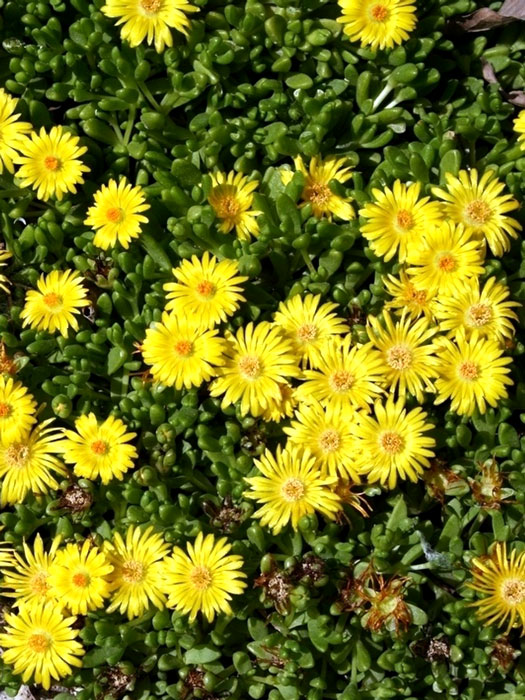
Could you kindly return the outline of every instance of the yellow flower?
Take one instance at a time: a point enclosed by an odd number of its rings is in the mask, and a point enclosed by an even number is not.
[[[369,325],[368,333],[372,343],[380,352],[384,365],[385,379],[393,392],[398,388],[400,396],[405,396],[407,392],[416,398],[419,403],[424,401],[424,391],[434,392],[432,380],[438,376],[437,370],[438,360],[434,354],[435,350],[433,344],[428,342],[438,330],[434,327],[429,328],[429,323],[425,318],[412,322],[410,318],[403,317],[398,322],[394,323],[388,311],[383,311],[384,327],[379,323],[378,319],[372,316],[368,317]]]
[[[367,203],[364,208],[359,211],[359,215],[368,221],[360,227],[361,233],[369,242],[374,253],[389,262],[397,252],[401,263],[407,259],[408,251],[421,242],[426,231],[441,222],[442,217],[440,203],[431,202],[429,196],[419,199],[421,188],[420,182],[407,186],[397,179],[393,185],[393,190],[388,188],[371,190],[376,201]]]
[[[235,335],[227,333],[228,346],[225,353],[225,364],[217,370],[217,377],[210,386],[210,393],[213,397],[224,394],[221,405],[224,408],[240,400],[241,415],[259,416],[282,399],[280,385],[289,377],[297,377],[299,373],[296,357],[290,342],[281,335],[280,329],[267,322],[262,322],[256,325],[249,323],[246,327],[238,329]]]
[[[22,187],[32,187],[37,191],[36,196],[40,199],[46,201],[53,195],[60,201],[66,192],[77,193],[76,184],[84,184],[83,173],[91,170],[78,159],[88,150],[85,146],[79,146],[79,138],[63,130],[63,126],[53,126],[48,134],[43,127],[38,134],[34,131],[20,143],[19,149],[21,153],[13,161],[20,166],[16,173],[16,177],[20,178]]]
[[[270,401],[267,408],[262,412],[261,417],[265,422],[280,422],[283,418],[292,416],[294,412],[294,409],[297,404],[297,400],[295,397],[295,391],[289,382],[279,383],[280,397],[279,399]]]
[[[103,553],[91,544],[91,540],[85,540],[82,545],[70,543],[63,549],[57,552],[54,561],[49,568],[49,584],[62,605],[66,606],[73,614],[86,615],[88,611],[94,610],[104,605],[104,600],[109,594],[109,585],[107,579],[113,568],[107,561]]]
[[[407,313],[410,317],[415,319],[423,315],[431,322],[434,316],[435,299],[435,295],[428,290],[416,286],[403,269],[401,270],[398,278],[390,274],[383,277],[382,280],[387,293],[394,298],[385,304],[385,309],[392,309],[399,314]]]
[[[483,263],[484,256],[478,241],[471,238],[471,234],[460,224],[454,224],[447,221],[427,232],[423,241],[416,247],[408,253],[408,261],[412,266],[407,271],[416,287],[430,290],[431,293],[452,294],[459,290],[464,282],[484,272]]]
[[[303,375],[305,380],[296,391],[297,400],[309,403],[315,398],[323,405],[331,404],[335,406],[348,407],[359,407],[366,411],[377,395],[382,392],[380,385],[384,380],[383,362],[379,353],[369,344],[359,347],[350,347],[351,337],[347,336],[340,341],[333,341],[326,344],[318,368],[314,370],[304,370]]]
[[[461,223],[472,236],[480,240],[485,239],[494,255],[501,256],[510,249],[510,238],[517,238],[522,227],[518,221],[508,216],[508,212],[518,209],[520,204],[511,194],[502,194],[506,184],[499,181],[494,170],[489,169],[479,178],[477,170],[467,171],[461,170],[458,178],[449,173],[446,174],[447,189],[433,188],[433,194],[445,201],[444,208],[446,216],[456,223]]]
[[[409,38],[409,34],[416,26],[416,8],[413,0],[337,0],[342,9],[342,15],[336,20],[344,25],[344,31],[352,41],[360,40],[362,46],[368,45],[375,49],[393,48],[396,44],[400,44]]]
[[[333,476],[349,478],[355,483],[359,483],[360,479],[355,468],[355,442],[353,436],[354,425],[356,420],[356,412],[347,406],[331,405],[324,407],[317,401],[313,401],[311,405],[302,404],[296,412],[295,417],[290,426],[282,429],[289,437],[289,443],[294,446],[307,448],[315,458],[316,464],[323,474],[328,473]]]
[[[520,145],[521,150],[525,150],[525,110],[521,110],[517,118],[513,121],[514,127],[514,131],[519,135],[517,140]]]
[[[105,250],[120,243],[125,249],[129,248],[130,241],[140,235],[143,223],[148,223],[148,218],[140,213],[149,209],[150,205],[146,203],[142,188],[138,186],[132,186],[123,176],[118,183],[112,178],[107,185],[103,185],[94,195],[94,205],[89,208],[84,224],[97,230],[92,244]]]
[[[294,159],[295,169],[304,175],[305,182],[301,197],[303,201],[299,207],[303,207],[311,203],[313,215],[318,218],[325,216],[331,221],[333,215],[342,220],[347,221],[355,218],[355,212],[350,203],[351,199],[342,197],[334,193],[330,186],[331,181],[335,180],[343,185],[352,175],[350,167],[346,166],[347,159],[331,156],[325,159],[316,156],[312,158],[307,169],[300,155]],[[293,177],[293,172],[289,170],[281,170],[281,180],[286,186]]]
[[[127,531],[125,542],[118,532],[114,532],[113,541],[104,543],[104,551],[109,562],[114,567],[108,578],[110,590],[113,594],[111,603],[105,612],[110,613],[118,609],[120,613],[126,613],[129,619],[142,615],[148,608],[151,603],[160,609],[165,606],[166,600],[161,588],[164,565],[164,560],[170,549],[159,533],[153,533],[152,527],[143,530],[138,527],[130,526]]]
[[[64,273],[53,269],[48,275],[41,275],[37,283],[37,290],[31,290],[27,292],[24,307],[21,313],[24,327],[28,325],[37,330],[46,330],[53,334],[57,330],[66,338],[70,327],[78,331],[78,321],[74,316],[79,314],[81,308],[89,305],[86,289],[82,286],[82,279],[77,271],[66,270]]]
[[[522,627],[521,634],[525,633],[525,551],[518,553],[514,548],[508,558],[505,542],[497,542],[490,556],[477,557],[473,559],[471,564],[473,580],[466,584],[484,597],[470,604],[478,608],[477,615],[488,626],[496,623],[500,627],[506,624],[505,634],[509,634],[514,627]]]
[[[379,482],[391,489],[395,488],[398,478],[416,482],[423,472],[423,468],[430,466],[429,458],[434,456],[432,449],[435,445],[435,439],[423,434],[432,429],[433,425],[425,421],[427,414],[419,407],[407,412],[403,398],[395,402],[391,396],[385,404],[377,400],[374,407],[374,416],[361,415],[355,430],[357,455],[356,459],[358,467],[365,473],[370,483]]]
[[[255,465],[261,475],[245,478],[251,489],[243,495],[263,505],[252,515],[256,518],[260,518],[262,527],[269,526],[276,535],[290,522],[294,530],[298,530],[298,523],[303,516],[318,512],[333,521],[341,508],[340,498],[332,491],[337,481],[336,476],[323,475],[316,465],[315,457],[307,450],[302,451],[294,447],[288,447],[283,451],[279,445],[275,457],[268,449],[260,458],[255,460]]]
[[[164,284],[163,288],[167,293],[167,303],[165,309],[178,315],[190,317],[208,329],[225,320],[239,309],[239,302],[244,301],[241,284],[249,278],[238,275],[239,269],[237,261],[231,260],[223,260],[219,262],[216,257],[210,255],[206,250],[200,260],[196,255],[192,257],[191,261],[185,260],[176,268],[172,272],[177,281]]]
[[[124,473],[133,467],[133,461],[138,455],[134,446],[127,443],[136,437],[136,433],[128,433],[122,420],[111,416],[99,425],[94,412],[87,415],[81,415],[75,422],[75,431],[69,430],[63,430],[64,439],[57,445],[63,454],[64,461],[74,465],[73,470],[77,476],[93,480],[100,477],[103,484],[107,484],[114,478],[122,480]]]
[[[60,434],[56,428],[46,427],[52,422],[52,418],[40,424],[30,433],[25,434],[16,440],[8,440],[0,437],[0,477],[2,484],[0,499],[1,505],[21,503],[30,492],[36,495],[45,494],[51,489],[57,489],[59,485],[51,473],[53,471],[60,475],[66,475],[67,471],[55,455],[58,451],[56,441],[60,438]]]
[[[0,173],[2,173],[4,166],[12,175],[14,172],[13,160],[17,157],[20,143],[23,139],[23,135],[31,131],[33,127],[30,123],[18,121],[20,116],[15,110],[19,100],[6,93],[2,87],[0,90]]]
[[[64,618],[54,606],[41,604],[32,606],[21,606],[17,614],[5,613],[5,622],[4,631],[0,636],[0,644],[3,650],[2,658],[5,663],[13,667],[13,673],[21,676],[24,683],[32,679],[47,690],[51,687],[52,679],[58,681],[71,675],[73,667],[80,667],[82,663],[80,657],[85,651],[76,639],[80,629],[73,629],[72,625],[77,621],[75,617]]]
[[[205,536],[200,531],[193,544],[187,543],[187,553],[178,547],[174,548],[173,555],[165,561],[163,589],[168,596],[167,605],[189,616],[190,622],[194,621],[198,613],[202,612],[211,623],[216,614],[222,613],[231,616],[233,612],[229,603],[233,595],[240,595],[247,585],[242,579],[247,576],[240,570],[243,564],[242,556],[230,554],[231,546],[224,537],[216,541],[212,533]]]
[[[188,389],[194,386],[199,386],[203,381],[207,381],[217,373],[217,366],[224,363],[223,355],[226,351],[226,342],[217,336],[218,330],[205,330],[189,317],[180,317],[173,313],[164,312],[162,316],[162,322],[153,324],[146,332],[146,336],[142,346],[142,352],[145,363],[151,366],[151,373],[156,381],[179,390],[184,387]]]
[[[282,328],[283,332],[292,342],[295,352],[301,357],[304,367],[308,362],[311,367],[317,366],[322,354],[322,348],[327,340],[339,335],[348,333],[349,329],[346,323],[333,312],[337,308],[337,304],[329,302],[320,305],[321,295],[314,295],[308,294],[303,298],[297,294],[281,303],[274,317],[275,324]]]
[[[437,397],[433,402],[437,405],[451,398],[451,410],[461,415],[472,415],[477,407],[482,415],[486,410],[486,403],[495,408],[499,400],[508,396],[506,386],[514,383],[507,375],[510,371],[511,358],[502,356],[502,349],[496,341],[480,337],[478,332],[474,331],[469,339],[465,339],[464,333],[459,331],[455,343],[441,336],[437,350],[439,361],[438,369],[440,376],[436,381]]]
[[[4,267],[7,263],[5,261],[10,259],[13,254],[6,250],[0,250],[0,267]],[[10,284],[10,280],[4,275],[0,274],[0,289],[6,293],[9,291],[8,285]],[[0,174],[1,172],[1,159],[0,161]],[[1,131],[0,133],[0,142],[1,140]],[[1,150],[0,152],[0,159],[1,157]]]
[[[218,230],[225,234],[235,228],[239,240],[250,240],[251,236],[258,236],[259,230],[256,218],[261,212],[253,209],[253,193],[259,183],[258,181],[249,181],[247,176],[231,171],[227,174],[220,172],[211,174],[212,186],[208,196],[208,201],[221,223]]]
[[[467,337],[475,330],[482,336],[496,340],[501,343],[513,337],[514,333],[513,321],[518,321],[518,317],[512,308],[521,306],[517,301],[506,301],[510,294],[508,287],[498,282],[495,277],[491,277],[480,291],[480,284],[478,278],[467,281],[462,288],[453,295],[439,297],[435,307],[435,315],[440,324],[440,330],[448,333],[448,337],[456,337],[461,328]]]
[[[117,18],[116,26],[122,25],[121,30],[121,37],[129,43],[131,47],[136,47],[145,40],[150,44],[154,43],[156,51],[159,53],[163,51],[165,47],[171,47],[173,43],[172,28],[187,36],[190,22],[185,13],[197,12],[199,8],[189,4],[188,0],[106,0],[106,4],[102,6],[101,11],[110,18]]]
[[[35,414],[37,405],[33,397],[23,385],[19,382],[15,381],[10,377],[6,378],[0,374],[0,439],[6,441],[13,441],[19,439],[29,431],[36,421]]]
[[[23,545],[24,557],[17,552],[13,552],[14,562],[7,568],[1,568],[4,578],[2,586],[3,595],[14,598],[14,605],[27,604],[33,608],[35,604],[44,603],[51,603],[56,606],[56,595],[50,584],[49,577],[49,571],[54,559],[61,540],[60,535],[52,540],[49,552],[45,552],[41,535],[37,534],[33,543],[33,552],[24,540]]]

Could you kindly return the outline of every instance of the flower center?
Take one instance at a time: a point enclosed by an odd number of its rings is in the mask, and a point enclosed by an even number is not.
[[[447,272],[452,272],[456,267],[456,262],[454,257],[449,253],[441,255],[438,261],[438,266],[442,271]]]
[[[244,356],[240,358],[238,364],[239,370],[242,376],[246,379],[254,380],[260,376],[262,368],[261,363],[258,357],[254,356]]]
[[[4,402],[0,403],[0,418],[5,418],[10,416],[12,412],[12,407],[8,404]]]
[[[417,290],[412,284],[408,289],[407,294],[408,298],[413,301],[417,304],[421,305],[425,304],[427,296],[426,292],[422,290]]]
[[[106,217],[110,223],[118,223],[122,222],[123,218],[123,209],[115,207],[109,207],[106,212]]]
[[[413,216],[410,211],[405,210],[401,210],[397,213],[397,217],[396,219],[398,228],[406,231],[412,229],[414,225],[414,220]]]
[[[175,352],[180,356],[187,357],[192,354],[193,345],[190,341],[186,340],[182,340],[175,343],[174,348]]]
[[[44,165],[47,170],[51,171],[55,171],[60,169],[61,165],[61,160],[54,156],[46,156],[44,160]]]
[[[15,443],[10,445],[5,454],[5,460],[10,467],[17,468],[21,468],[25,467],[29,454],[29,448],[21,443]]]
[[[77,573],[72,576],[72,581],[74,585],[80,588],[84,588],[88,586],[90,582],[90,578],[87,574],[81,573]]]
[[[40,633],[36,633],[31,635],[28,639],[28,645],[31,650],[36,653],[43,653],[47,651],[50,647],[52,643],[52,639],[48,634]]]
[[[328,185],[314,182],[305,188],[304,199],[319,207],[323,207],[326,206],[332,196],[332,192]]]
[[[91,445],[91,449],[93,453],[100,456],[107,455],[109,451],[109,446],[107,442],[100,440],[96,440]]]
[[[300,500],[304,497],[305,493],[305,486],[303,482],[298,478],[292,477],[285,481],[281,488],[281,494],[284,499],[288,502],[296,502]]]
[[[466,206],[466,214],[468,219],[475,225],[482,225],[488,222],[492,215],[491,209],[483,200],[474,200]]]
[[[492,311],[489,305],[479,303],[471,306],[467,312],[466,316],[468,325],[476,327],[480,327],[489,323],[492,317]]]
[[[33,576],[30,582],[30,588],[33,594],[42,596],[46,595],[50,588],[47,582],[48,576],[46,572],[39,572]]]
[[[43,296],[43,301],[50,309],[54,309],[62,304],[62,297],[54,292],[52,292]]]
[[[144,11],[149,14],[155,14],[161,9],[162,5],[162,0],[140,0],[140,4]]]
[[[318,332],[317,327],[313,324],[305,324],[297,329],[297,337],[303,342],[310,342],[315,340],[317,336]]]
[[[215,285],[207,280],[203,280],[197,284],[196,289],[197,293],[203,297],[209,298],[215,295],[216,289]]]
[[[371,15],[374,20],[380,22],[384,22],[387,18],[389,13],[387,7],[381,4],[377,4],[371,8]]]
[[[240,205],[236,197],[232,195],[224,195],[220,200],[217,205],[216,213],[219,217],[224,219],[233,218],[237,216],[240,210]]]
[[[513,605],[525,603],[525,580],[519,579],[506,579],[501,586],[501,594],[505,601]]]
[[[390,431],[386,431],[380,435],[379,441],[380,445],[384,452],[391,454],[396,454],[402,451],[405,445],[404,440],[402,436],[395,432]]]
[[[197,566],[193,568],[190,574],[190,581],[197,589],[202,590],[206,590],[212,583],[212,575],[210,571],[207,567],[201,566]]]
[[[133,560],[128,560],[122,567],[122,579],[127,583],[139,583],[144,579],[146,571],[144,565],[140,562]]]
[[[329,382],[330,386],[334,391],[339,393],[343,393],[349,390],[353,385],[355,381],[355,377],[349,372],[345,370],[336,370],[330,377]]]
[[[477,379],[479,375],[478,367],[471,361],[464,361],[459,365],[458,372],[461,378],[465,380],[471,381]]]
[[[398,345],[389,349],[386,354],[387,363],[394,369],[399,370],[407,369],[412,363],[413,357],[412,352],[408,346]]]
[[[319,438],[319,445],[322,451],[328,453],[337,451],[339,449],[341,442],[340,434],[335,430],[330,428],[322,432]]]

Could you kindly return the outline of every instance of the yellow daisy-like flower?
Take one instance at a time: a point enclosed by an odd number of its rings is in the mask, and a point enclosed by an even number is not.
[[[477,616],[488,626],[494,624],[501,626],[506,625],[506,634],[509,634],[513,627],[522,627],[521,635],[525,634],[525,551],[518,553],[514,549],[508,557],[506,542],[497,542],[490,556],[477,557],[473,559],[471,565],[473,580],[466,585],[485,597],[470,604],[477,607]]]
[[[12,257],[12,253],[6,250],[0,250],[0,267],[5,267],[7,263],[5,261],[10,259]],[[6,293],[8,293],[9,289],[10,280],[4,275],[0,273],[0,289]],[[1,151],[0,153],[0,159],[1,157]],[[0,165],[1,167],[1,160]],[[1,140],[1,134],[0,137]]]
[[[518,322],[518,317],[512,309],[521,305],[514,301],[506,301],[510,294],[508,287],[498,282],[495,277],[491,277],[481,290],[478,278],[467,281],[461,290],[450,296],[439,296],[435,308],[435,315],[440,324],[440,330],[448,333],[448,337],[456,337],[461,329],[467,337],[474,331],[478,332],[480,336],[491,338],[501,343],[513,337],[514,333],[513,321]]]
[[[205,330],[192,319],[165,312],[162,316],[162,322],[153,324],[147,331],[142,346],[143,361],[151,367],[151,372],[155,380],[168,386],[174,386],[177,390],[198,386],[204,381],[209,381],[217,372],[217,366],[223,364],[226,350],[226,342],[217,336],[218,330]]]
[[[129,43],[131,47],[136,47],[145,40],[150,45],[154,43],[156,51],[160,53],[167,47],[171,47],[173,43],[172,28],[187,36],[190,25],[190,21],[185,13],[197,12],[199,8],[189,4],[188,0],[106,0],[106,4],[100,9],[106,16],[117,19],[116,26],[122,25],[121,30],[121,37]]]
[[[18,121],[20,116],[15,111],[19,100],[6,93],[2,87],[0,90],[0,173],[3,172],[4,166],[12,175],[14,172],[13,160],[18,156],[19,144],[23,139],[23,135],[31,132],[33,127],[30,123]]]
[[[225,364],[217,369],[217,377],[210,385],[210,393],[213,397],[224,394],[221,405],[224,408],[239,401],[242,415],[259,416],[282,399],[280,386],[288,377],[298,377],[297,359],[290,341],[283,337],[279,328],[267,322],[262,322],[256,325],[249,323],[246,327],[238,329],[235,335],[227,333],[228,346],[225,352]]]
[[[252,515],[256,518],[260,518],[262,527],[269,526],[274,534],[278,534],[289,522],[296,531],[299,521],[303,516],[318,512],[328,519],[334,519],[341,508],[340,498],[334,493],[333,488],[337,481],[337,477],[322,473],[316,465],[315,457],[307,450],[300,450],[295,447],[288,447],[283,450],[279,445],[275,456],[267,449],[260,459],[255,459],[255,465],[261,475],[244,479],[252,488],[243,495],[263,505]]]
[[[48,427],[53,418],[40,424],[30,433],[25,434],[16,440],[8,440],[0,437],[0,478],[2,482],[0,501],[1,505],[21,503],[30,491],[36,495],[48,493],[50,489],[57,489],[59,485],[51,472],[55,472],[60,475],[66,475],[67,471],[61,462],[56,457],[58,450],[56,442],[60,437],[60,433],[56,428]]]
[[[294,160],[295,168],[305,176],[305,184],[301,196],[302,200],[301,207],[311,204],[313,214],[317,219],[326,216],[329,221],[334,216],[347,222],[355,217],[355,212],[350,203],[351,199],[341,197],[332,191],[330,184],[333,180],[343,184],[352,176],[351,168],[346,165],[348,159],[331,156],[325,159],[313,156],[307,168],[301,156],[297,156]],[[293,171],[282,169],[281,174],[282,181],[286,186],[293,177]]]
[[[49,571],[49,583],[54,593],[63,605],[67,607],[73,614],[86,615],[88,611],[94,610],[104,605],[104,600],[109,594],[109,585],[107,578],[113,569],[102,552],[97,548],[93,546],[90,540],[85,540],[82,545],[70,543],[63,549],[58,551]]]
[[[278,310],[275,314],[274,319],[275,324],[282,328],[285,334],[292,342],[295,352],[301,357],[304,367],[307,363],[312,367],[316,367],[322,355],[323,347],[327,340],[339,335],[348,333],[349,329],[347,324],[333,312],[337,308],[337,304],[329,302],[320,305],[321,296],[308,294],[304,298],[299,295],[295,295],[286,301],[280,303]]]
[[[83,164],[80,158],[87,151],[87,147],[79,145],[79,138],[63,130],[62,126],[53,126],[48,134],[42,126],[39,133],[33,132],[20,143],[19,149],[21,154],[13,160],[19,167],[16,173],[16,177],[20,178],[22,187],[33,187],[36,191],[36,197],[46,202],[53,195],[60,201],[66,192],[77,193],[76,184],[84,184],[83,173],[89,172],[89,168]]]
[[[398,278],[390,274],[383,277],[382,280],[387,293],[393,298],[385,304],[385,309],[392,309],[398,314],[406,313],[412,318],[416,319],[423,315],[431,322],[434,317],[435,295],[428,290],[416,286],[404,270],[401,270]]]
[[[82,645],[75,639],[79,633],[79,629],[73,629],[73,625],[76,621],[75,617],[64,618],[54,605],[21,606],[17,614],[5,613],[5,622],[4,631],[0,636],[0,644],[3,650],[2,658],[5,663],[13,667],[13,673],[21,676],[24,683],[32,679],[46,690],[50,688],[53,680],[58,681],[71,675],[73,667],[79,667],[83,664],[80,658],[84,652]]]
[[[337,0],[342,10],[342,15],[336,20],[344,25],[343,29],[351,41],[361,41],[362,46],[370,46],[374,49],[390,49],[408,39],[416,24],[416,8],[413,0]]]
[[[278,422],[287,417],[291,417],[298,402],[295,396],[295,390],[288,381],[283,383],[279,383],[280,397],[278,400],[269,402],[268,406],[261,414],[261,418],[266,422]]]
[[[368,220],[361,227],[361,233],[369,242],[374,253],[389,262],[397,252],[401,263],[407,259],[408,251],[421,242],[425,232],[442,221],[441,205],[436,202],[431,202],[429,197],[420,198],[421,183],[415,183],[408,186],[396,180],[393,185],[393,189],[386,188],[382,190],[376,189],[371,190],[376,201],[365,204],[364,208],[359,211],[359,215]]]
[[[456,224],[446,221],[426,233],[424,240],[416,247],[408,253],[408,261],[411,266],[407,271],[416,287],[428,289],[433,293],[437,292],[441,294],[454,294],[460,289],[464,282],[484,272],[483,264],[484,256],[479,241],[471,239],[471,234],[460,224]]]
[[[224,537],[216,541],[212,533],[205,536],[200,531],[193,544],[187,543],[187,553],[178,547],[174,548],[172,556],[165,560],[163,588],[168,597],[167,605],[189,616],[190,622],[194,621],[198,613],[202,612],[211,623],[216,614],[222,613],[231,616],[233,612],[229,603],[233,595],[240,595],[247,585],[242,579],[247,576],[240,570],[244,562],[241,556],[230,554],[231,546]]]
[[[437,397],[433,402],[437,405],[451,398],[451,410],[461,415],[472,415],[477,407],[480,413],[485,413],[487,403],[495,408],[499,400],[508,396],[506,385],[514,384],[508,376],[512,358],[502,356],[502,348],[496,341],[484,338],[475,330],[469,339],[465,339],[464,333],[459,331],[455,343],[447,338],[441,337],[437,351],[439,359],[438,369],[440,376],[436,381]]]
[[[127,444],[136,437],[136,433],[128,433],[126,426],[121,419],[110,416],[99,425],[94,412],[87,415],[81,415],[75,422],[75,431],[69,430],[63,430],[64,439],[60,441],[58,446],[62,453],[64,461],[74,465],[73,470],[77,476],[93,480],[100,477],[103,484],[107,484],[114,478],[122,480],[124,473],[134,466],[133,460],[138,457],[136,449],[133,445]]]
[[[192,257],[191,261],[185,260],[176,268],[172,272],[177,281],[164,284],[163,288],[167,293],[167,299],[166,310],[181,316],[191,317],[208,329],[223,321],[235,313],[239,306],[239,302],[244,301],[241,284],[249,278],[239,275],[239,267],[237,261],[231,260],[223,260],[219,262],[216,257],[210,255],[206,250],[200,260],[196,255]]]
[[[45,552],[42,537],[38,533],[34,540],[32,550],[24,540],[23,547],[24,557],[14,550],[13,555],[14,562],[7,568],[2,568],[3,579],[2,590],[3,595],[14,598],[14,605],[27,604],[31,606],[42,603],[50,603],[57,606],[56,595],[49,581],[49,572],[61,540],[60,536],[53,538],[49,552]]]
[[[494,170],[489,169],[480,178],[476,169],[469,171],[461,170],[458,178],[448,172],[446,176],[447,189],[433,188],[433,194],[444,201],[445,215],[453,221],[464,225],[467,231],[480,240],[485,239],[494,255],[501,256],[510,249],[510,238],[517,238],[522,228],[520,223],[506,214],[519,208],[519,203],[511,194],[502,194],[506,184],[499,181]]]
[[[37,290],[31,290],[27,292],[24,307],[21,313],[24,327],[28,325],[37,330],[46,330],[52,333],[58,331],[66,338],[70,327],[78,331],[78,321],[75,316],[79,314],[82,307],[88,306],[87,292],[82,283],[82,278],[77,271],[67,270],[63,272],[54,270],[47,275],[41,275],[37,283]]]
[[[384,326],[380,324],[379,320],[371,315],[368,319],[369,325],[368,332],[371,342],[380,352],[384,363],[385,379],[393,392],[398,388],[400,396],[405,396],[407,392],[411,394],[421,403],[424,399],[423,391],[434,392],[432,380],[438,376],[437,368],[438,360],[434,353],[435,349],[434,345],[428,342],[435,334],[437,329],[433,327],[429,328],[429,322],[424,318],[412,322],[410,317],[403,317],[395,324],[387,310],[383,311]]]
[[[324,407],[317,401],[313,401],[311,405],[301,405],[289,427],[283,427],[284,433],[288,435],[290,444],[299,447],[306,447],[315,458],[316,464],[322,472],[338,477],[349,478],[355,483],[359,483],[360,479],[355,467],[355,441],[353,437],[354,426],[356,421],[356,412],[348,406],[330,405]]]
[[[36,421],[35,414],[37,406],[36,402],[33,397],[23,385],[19,382],[15,381],[11,378],[0,375],[0,439],[7,441],[11,441],[18,440],[29,431]]]
[[[381,401],[376,401],[374,408],[374,416],[361,415],[355,430],[357,453],[356,461],[362,472],[367,474],[367,480],[371,483],[379,482],[391,489],[395,488],[398,479],[408,479],[414,482],[422,475],[423,469],[430,466],[429,458],[434,456],[432,449],[435,445],[435,439],[424,434],[434,427],[425,421],[427,414],[419,407],[407,412],[403,398],[395,402],[391,396],[384,405]]]
[[[150,205],[146,203],[142,188],[138,186],[132,186],[123,176],[118,183],[112,178],[107,185],[103,185],[94,195],[94,205],[89,208],[84,223],[97,231],[93,240],[94,245],[105,250],[120,243],[125,249],[129,248],[130,241],[140,235],[142,228],[142,224],[148,222],[148,218],[140,213],[149,209]]]
[[[368,412],[370,403],[382,392],[381,385],[384,381],[384,372],[383,363],[380,353],[369,344],[359,347],[350,347],[351,337],[347,336],[340,341],[332,341],[326,344],[318,368],[314,370],[304,370],[303,375],[305,380],[296,391],[297,400],[309,403],[316,398],[323,406],[329,404],[342,407],[359,407]]]
[[[525,110],[521,110],[517,118],[513,121],[514,127],[514,131],[519,135],[517,140],[520,145],[521,150],[525,150]]]
[[[218,172],[211,174],[212,188],[208,196],[208,201],[221,223],[218,230],[227,235],[234,227],[239,240],[249,240],[253,236],[257,237],[259,233],[259,228],[256,217],[261,213],[257,210],[252,209],[253,203],[253,194],[259,183],[258,181],[249,181],[247,176],[231,171],[227,173]]]
[[[118,532],[114,532],[113,541],[104,543],[104,552],[113,569],[108,578],[110,590],[113,594],[111,603],[107,609],[108,614],[118,609],[121,614],[126,613],[129,619],[142,615],[148,608],[151,603],[161,610],[165,605],[166,599],[161,589],[165,558],[169,551],[169,547],[159,533],[153,533],[152,526],[144,530],[130,525],[127,531],[125,541]]]

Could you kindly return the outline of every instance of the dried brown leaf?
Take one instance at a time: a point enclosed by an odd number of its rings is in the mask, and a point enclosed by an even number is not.
[[[505,1],[499,11],[499,14],[504,16],[511,17],[517,19],[525,19],[525,0],[505,0]]]
[[[482,58],[482,73],[483,77],[486,82],[494,84],[498,84],[499,82],[497,77],[493,65],[488,61]]]

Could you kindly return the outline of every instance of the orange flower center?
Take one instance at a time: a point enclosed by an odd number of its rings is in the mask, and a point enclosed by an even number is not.
[[[479,375],[478,367],[471,361],[465,361],[459,365],[458,371],[461,378],[465,380],[472,381],[477,379]]]
[[[203,297],[208,298],[213,296],[216,292],[216,288],[214,284],[206,280],[203,280],[197,284],[196,289],[197,293]]]
[[[479,303],[471,306],[467,313],[467,323],[471,326],[477,327],[481,327],[489,323],[492,317],[492,312],[489,305]]]
[[[193,345],[190,341],[186,340],[181,340],[174,344],[174,351],[179,355],[183,357],[187,357],[191,354],[193,349]]]
[[[413,285],[409,285],[407,292],[407,296],[409,300],[413,301],[417,304],[421,305],[425,304],[427,296],[426,292],[421,290],[417,290]]]
[[[151,14],[155,14],[161,9],[162,5],[162,0],[140,0],[140,4],[146,13]]]
[[[525,580],[521,579],[506,579],[501,586],[501,594],[505,601],[513,605],[518,605],[525,602]]]
[[[387,18],[389,13],[388,8],[381,4],[379,4],[372,7],[371,11],[371,15],[374,20],[380,22],[384,22]]]
[[[14,443],[6,450],[4,458],[10,468],[22,468],[26,466],[26,463],[29,456],[29,448],[21,443]]]
[[[31,650],[36,653],[43,653],[47,651],[50,647],[52,643],[52,639],[49,635],[42,633],[36,633],[31,635],[28,639],[28,645]]]
[[[231,195],[223,195],[217,203],[216,208],[217,217],[225,219],[234,218],[239,214],[241,208],[240,204],[235,196]]]
[[[238,364],[239,370],[242,376],[246,379],[253,380],[259,377],[262,370],[262,366],[260,361],[258,357],[254,356],[247,356],[240,357]]]
[[[409,367],[412,363],[413,357],[412,352],[409,347],[402,345],[397,345],[389,349],[386,354],[387,363],[394,369],[399,370],[403,370]]]
[[[466,214],[471,223],[475,225],[482,225],[488,222],[492,215],[492,210],[483,200],[475,200],[466,205]]]
[[[201,566],[197,566],[193,568],[190,574],[190,580],[194,587],[200,590],[206,590],[212,583],[212,575],[210,571],[207,567]]]
[[[452,272],[456,267],[456,262],[454,257],[450,253],[446,253],[440,257],[438,262],[438,266],[442,271],[447,272]]]
[[[133,560],[128,560],[122,567],[122,571],[121,576],[123,580],[127,583],[139,583],[144,579],[146,571],[144,565],[140,562]]]
[[[88,586],[90,582],[90,577],[83,573],[77,573],[72,576],[72,581],[74,585],[80,588],[84,588]]]
[[[297,329],[297,337],[303,342],[310,342],[316,339],[318,332],[317,327],[313,324],[305,324]]]
[[[296,502],[300,500],[304,497],[305,491],[305,486],[303,482],[298,478],[292,477],[285,481],[281,488],[281,494],[284,499],[288,502]]]
[[[12,408],[9,404],[5,403],[1,402],[3,403],[0,403],[0,418],[5,418],[10,416],[12,412]]]
[[[325,207],[328,203],[332,195],[332,192],[328,185],[314,182],[308,185],[305,189],[303,196],[304,199],[321,208]]]
[[[47,306],[51,309],[54,309],[62,304],[62,297],[54,292],[52,292],[43,296],[43,300],[46,306]]]
[[[387,431],[382,433],[379,440],[381,448],[383,449],[383,451],[389,454],[396,454],[402,451],[404,447],[404,440],[402,436],[395,432]]]
[[[345,370],[337,370],[330,376],[329,383],[332,390],[339,393],[343,393],[349,390],[353,385],[355,381],[355,377],[349,372]]]
[[[322,432],[319,438],[319,445],[322,451],[328,453],[337,451],[340,448],[341,440],[339,432],[334,429],[330,428]]]
[[[91,448],[92,452],[99,456],[103,456],[108,454],[109,450],[109,446],[106,442],[101,440],[97,440],[91,444]]]
[[[396,222],[397,220],[397,226],[401,229],[405,230],[409,230],[413,228],[414,224],[414,220],[413,216],[410,211],[404,210],[400,210],[397,215]]]
[[[109,207],[106,212],[106,217],[110,223],[118,223],[122,222],[123,218],[123,209],[115,207]]]
[[[47,573],[43,572],[39,572],[32,577],[30,583],[30,588],[32,593],[37,595],[44,596],[46,595],[50,588],[47,582],[48,577]]]
[[[47,170],[51,171],[55,171],[60,169],[61,165],[61,160],[54,156],[46,156],[44,160],[44,165]]]

